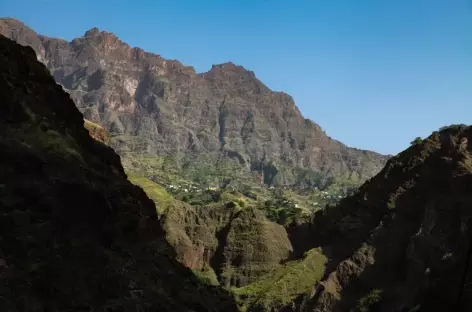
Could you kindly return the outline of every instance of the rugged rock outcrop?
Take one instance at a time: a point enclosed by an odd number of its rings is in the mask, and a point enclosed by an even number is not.
[[[285,184],[302,183],[299,168],[321,172],[325,183],[329,182],[329,178],[341,176],[346,179],[366,179],[378,172],[385,164],[387,157],[372,152],[347,147],[341,143],[328,137],[318,125],[303,117],[290,96],[284,93],[272,91],[256,78],[254,73],[232,63],[227,63],[213,66],[208,72],[197,74],[193,68],[128,45],[111,33],[93,28],[71,42],[39,35],[19,21],[12,19],[0,19],[0,33],[22,44],[31,46],[56,79],[69,93],[86,118],[104,125],[115,138],[113,145],[119,152],[131,149],[155,153],[170,153],[181,151],[188,153],[210,153],[215,161],[222,154],[249,170],[265,173],[264,181],[269,184]],[[130,135],[139,138],[139,148],[129,140]]]
[[[187,266],[195,270],[200,270],[204,271],[210,268],[215,272],[219,283],[226,287],[238,287],[247,285],[277,267],[291,255],[292,247],[284,227],[273,222],[268,221],[262,212],[254,208],[222,207],[218,208],[212,207],[192,207],[183,203],[178,207],[172,207],[167,210],[162,219],[169,243],[175,247],[178,259]]]
[[[120,157],[109,147],[91,138],[85,128],[82,114],[78,111],[70,97],[54,80],[45,66],[38,61],[33,49],[19,45],[0,35],[0,282],[0,311],[235,311],[236,307],[229,295],[220,289],[200,284],[191,271],[175,260],[173,250],[164,239],[164,233],[158,222],[154,203],[146,196],[143,190],[129,182],[120,163]]]
[[[84,120],[84,127],[89,131],[89,135],[96,140],[101,142],[107,145],[110,145],[110,134],[101,126],[97,124],[87,120]]]
[[[472,311],[472,158],[472,127],[460,125],[443,128],[422,141],[416,142],[408,149],[389,160],[385,168],[376,176],[364,184],[356,195],[345,199],[335,208],[317,214],[311,227],[304,231],[306,239],[304,249],[314,246],[322,246],[329,256],[325,277],[317,287],[309,300],[305,300],[304,311],[349,311],[357,306],[357,311]]]

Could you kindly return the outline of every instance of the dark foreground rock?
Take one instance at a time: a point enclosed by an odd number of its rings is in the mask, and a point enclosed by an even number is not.
[[[46,67],[38,61],[33,49],[21,46],[0,35],[0,311],[236,311],[233,299],[219,288],[201,285],[190,271],[174,259],[174,251],[163,238],[163,231],[157,220],[155,205],[140,188],[131,184],[124,173],[119,157],[111,148],[91,138],[84,126],[83,117],[67,93],[56,83]]]
[[[312,225],[294,232],[292,236],[301,243],[296,248],[308,249],[320,245],[330,258],[324,278],[308,299],[304,298],[303,311],[310,311],[386,311],[472,311],[472,127],[458,125],[441,129],[422,141],[415,142],[413,146],[391,159],[380,173],[362,186],[357,194],[344,200],[335,208],[317,214]]]

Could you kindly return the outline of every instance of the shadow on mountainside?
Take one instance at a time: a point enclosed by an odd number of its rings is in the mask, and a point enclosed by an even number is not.
[[[298,300],[304,305],[303,309],[310,311],[368,311],[428,311],[468,311],[472,310],[470,282],[472,278],[470,267],[472,238],[472,146],[467,142],[472,142],[472,127],[457,126],[447,128],[433,134],[425,140],[416,144],[389,161],[384,169],[375,177],[362,186],[357,194],[345,199],[335,208],[317,214],[312,225],[294,233],[295,237],[312,237],[312,241],[306,241],[305,249],[319,246],[331,250],[330,259],[325,276],[309,299],[303,295]]]
[[[149,199],[142,190],[128,181],[121,165],[119,156],[109,147],[91,138],[84,126],[83,117],[70,98],[54,80],[44,65],[37,61],[35,53],[31,48],[21,46],[0,35],[0,302],[0,311],[237,311],[233,298],[222,289],[201,284],[189,270],[174,259],[174,251],[164,239],[164,233],[158,222],[154,202]]]

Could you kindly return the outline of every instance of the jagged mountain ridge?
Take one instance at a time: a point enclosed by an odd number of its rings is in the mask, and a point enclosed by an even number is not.
[[[391,159],[380,173],[363,185],[355,195],[345,198],[336,207],[316,213],[312,224],[293,230],[291,238],[301,244],[294,247],[300,252],[320,245],[330,258],[324,279],[316,287],[308,300],[304,300],[304,311],[328,312],[349,311],[357,305],[363,303],[365,308],[353,311],[380,311],[384,312],[411,311],[471,311],[472,303],[472,218],[472,126],[454,125],[435,132],[424,140],[416,142],[409,148]]]
[[[201,284],[188,268],[176,261],[174,249],[166,241],[157,217],[155,205],[140,188],[128,181],[118,156],[113,149],[97,141],[105,138],[97,128],[94,132],[98,140],[93,139],[85,128],[82,114],[77,109],[68,94],[56,83],[45,66],[38,61],[34,51],[0,35],[0,171],[0,311],[201,311],[237,311],[234,301],[226,291]]]
[[[71,42],[39,35],[19,21],[12,19],[0,19],[0,33],[24,45],[29,45],[36,51],[39,60],[45,64],[58,82],[68,91],[85,118],[103,125],[118,138],[113,145],[118,151],[137,148],[128,143],[130,135],[141,138],[141,150],[153,153],[182,151],[186,153],[210,153],[216,158],[222,154],[239,163],[249,170],[266,172],[265,182],[269,184],[293,184],[296,180],[293,173],[282,168],[304,168],[322,172],[326,176],[344,176],[365,179],[378,172],[388,158],[373,152],[350,148],[328,137],[317,124],[303,117],[290,96],[281,92],[273,92],[255,77],[254,73],[231,63],[215,65],[207,72],[198,74],[192,67],[184,66],[180,62],[166,59],[138,48],[132,48],[111,33],[93,28]]]

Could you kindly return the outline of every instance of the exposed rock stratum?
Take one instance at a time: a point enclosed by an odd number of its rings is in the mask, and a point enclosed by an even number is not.
[[[319,125],[303,117],[290,96],[282,92],[274,92],[262,83],[253,72],[229,62],[214,66],[207,72],[197,74],[193,68],[128,45],[112,33],[93,28],[69,42],[64,40],[39,35],[18,20],[5,18],[0,20],[0,33],[24,45],[31,46],[36,52],[39,60],[45,64],[59,84],[68,91],[85,118],[102,125],[113,135],[112,145],[118,152],[130,150],[155,154],[183,152],[194,155],[209,154],[213,162],[222,157],[229,158],[247,170],[265,174],[263,179],[266,184],[281,185],[308,184],[313,181],[301,178],[300,169],[321,173],[327,184],[332,177],[341,177],[345,179],[365,180],[380,171],[388,157],[373,152],[351,148],[327,136]],[[129,137],[140,139],[137,143]]]

